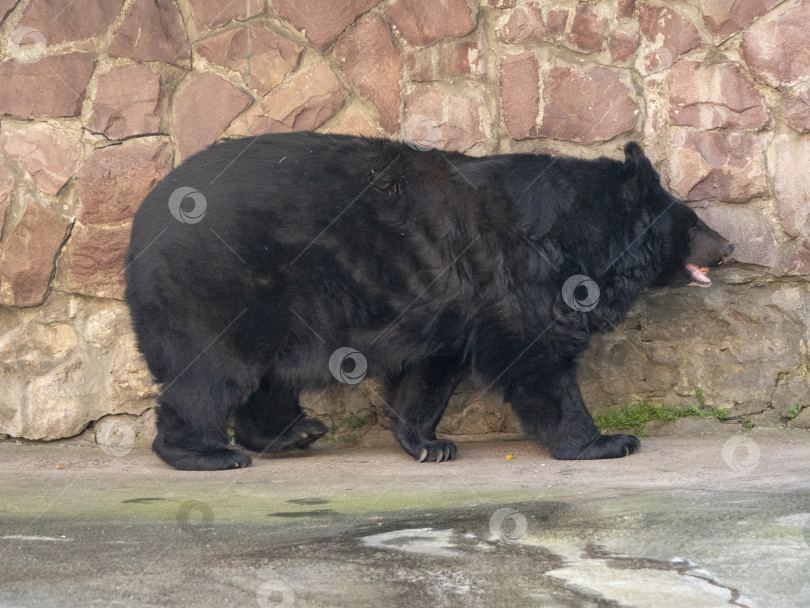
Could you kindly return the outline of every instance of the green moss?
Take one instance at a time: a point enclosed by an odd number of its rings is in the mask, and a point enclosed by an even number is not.
[[[330,425],[328,437],[330,441],[340,444],[350,444],[355,442],[361,438],[364,434],[364,427],[377,423],[377,415],[373,412],[369,412],[364,415],[350,414],[342,419],[334,422]]]
[[[356,414],[352,414],[345,418],[343,423],[346,428],[353,431],[358,430],[365,426],[369,421],[368,419],[356,415]]]
[[[644,436],[646,423],[655,420],[668,422],[687,417],[716,417],[720,419],[725,418],[726,410],[712,409],[709,413],[697,406],[683,407],[673,407],[646,400],[642,400],[611,406],[593,414],[596,425],[601,431],[610,430],[632,430],[637,436]],[[702,399],[702,389],[699,394]]]

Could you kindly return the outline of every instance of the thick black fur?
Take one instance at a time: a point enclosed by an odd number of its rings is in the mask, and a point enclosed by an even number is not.
[[[455,458],[454,443],[436,437],[435,430],[455,386],[471,371],[486,389],[500,392],[516,411],[527,433],[541,441],[556,459],[618,458],[639,450],[639,441],[631,435],[599,435],[576,384],[576,364],[594,332],[608,331],[620,322],[644,288],[687,280],[685,262],[712,267],[730,253],[731,245],[661,187],[657,175],[637,144],[628,144],[624,163],[606,158],[588,160],[521,154],[476,158],[454,153],[415,150],[402,143],[345,136],[293,133],[220,143],[188,159],[152,190],[135,216],[126,270],[126,294],[140,348],[155,379],[161,383],[155,452],[176,469],[225,469],[249,465],[249,455],[228,447],[227,424],[234,415],[237,442],[250,450],[265,452],[306,446],[327,431],[321,422],[303,417],[297,400],[302,391],[334,384],[329,358],[340,347],[356,348],[368,361],[367,375],[387,381],[396,437],[407,452],[419,460],[438,461]],[[168,209],[171,195],[180,187],[194,188],[206,198],[205,215],[195,223],[179,222]],[[585,312],[563,297],[564,282],[573,275],[587,275],[600,289],[597,307]],[[193,198],[185,198],[181,209],[192,212]],[[576,301],[586,301],[588,293],[573,293]]]

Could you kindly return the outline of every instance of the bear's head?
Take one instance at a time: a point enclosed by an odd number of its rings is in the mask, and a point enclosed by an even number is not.
[[[708,269],[722,264],[734,250],[734,245],[708,226],[688,205],[674,197],[661,186],[659,176],[636,142],[625,145],[625,167],[631,178],[626,182],[628,189],[627,196],[643,208],[650,224],[643,229],[654,231],[656,245],[659,249],[657,258],[656,279],[657,286],[686,284],[690,282],[709,285]]]

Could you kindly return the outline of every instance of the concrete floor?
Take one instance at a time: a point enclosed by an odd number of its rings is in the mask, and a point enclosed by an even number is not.
[[[357,449],[322,448],[281,457],[257,459],[249,469],[212,473],[177,472],[167,467],[143,447],[114,457],[91,445],[0,443],[0,606],[257,606],[261,607],[494,606],[624,606],[651,607],[752,606],[775,607],[810,606],[810,433],[806,431],[729,431],[708,437],[645,439],[641,454],[614,461],[559,462],[526,440],[460,444],[459,461],[418,465],[394,446]]]

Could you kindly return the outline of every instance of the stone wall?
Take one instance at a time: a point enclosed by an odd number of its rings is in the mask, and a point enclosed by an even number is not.
[[[124,257],[132,215],[149,188],[183,159],[219,139],[260,133],[310,129],[404,139],[477,155],[501,152],[540,152],[618,156],[624,143],[639,139],[673,192],[692,203],[710,224],[736,242],[735,264],[716,274],[713,287],[657,291],[644,299],[617,333],[596,340],[584,363],[582,377],[587,398],[594,407],[641,395],[674,403],[692,402],[699,386],[709,403],[761,423],[784,424],[790,404],[810,404],[807,370],[810,187],[810,0],[592,0],[442,0],[5,0],[0,2],[0,434],[46,440],[76,435],[108,415],[149,416],[156,389],[136,351],[122,298]],[[466,434],[516,429],[515,420],[498,400],[465,383],[454,398],[441,430]],[[351,389],[338,388],[308,405],[339,428],[347,419],[347,436],[385,410],[375,384],[366,381]]]

